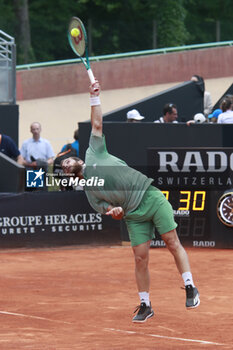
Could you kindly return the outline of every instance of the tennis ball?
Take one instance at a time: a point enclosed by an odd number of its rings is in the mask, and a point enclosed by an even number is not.
[[[80,34],[80,30],[77,28],[73,28],[71,31],[71,35],[72,37],[76,37]]]

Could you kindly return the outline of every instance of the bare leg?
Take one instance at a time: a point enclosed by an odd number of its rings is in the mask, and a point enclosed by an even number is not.
[[[136,281],[140,298],[140,305],[136,308],[135,312],[138,311],[136,315],[133,318],[132,322],[145,322],[149,318],[151,318],[154,314],[149,298],[150,278],[148,266],[149,261],[149,257],[150,241],[144,243],[137,246],[133,247],[133,249],[135,260],[135,271]]]
[[[172,254],[175,260],[176,265],[180,274],[183,274],[184,272],[191,271],[189,262],[187,254],[185,250],[181,244],[179,238],[178,238],[176,230],[175,229],[173,230],[161,235],[162,238],[166,244],[167,247]]]
[[[192,276],[189,262],[187,254],[180,242],[175,229],[162,235],[162,238],[175,259],[176,265],[184,281],[186,290],[186,308],[189,309],[196,308],[200,304],[200,300],[199,295],[197,288],[193,286]]]
[[[137,246],[132,247],[134,253],[135,261],[135,271],[136,281],[138,289],[138,292],[149,292],[150,284],[150,278],[148,266],[149,261],[149,257],[150,241],[144,243]]]

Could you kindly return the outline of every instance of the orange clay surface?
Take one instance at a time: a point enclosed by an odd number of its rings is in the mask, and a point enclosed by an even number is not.
[[[195,282],[199,289],[201,297],[201,305],[196,309],[187,311],[185,307],[185,292],[181,289],[183,282],[177,271],[171,254],[164,248],[152,248],[150,252],[151,289],[150,295],[155,316],[142,324],[131,323],[134,309],[139,303],[134,274],[134,261],[131,247],[114,246],[116,247],[80,247],[40,250],[0,250],[0,349],[19,350],[23,349],[54,350],[68,350],[75,349],[90,350],[95,349],[102,350],[155,349],[160,350],[233,349],[233,250],[187,249]]]

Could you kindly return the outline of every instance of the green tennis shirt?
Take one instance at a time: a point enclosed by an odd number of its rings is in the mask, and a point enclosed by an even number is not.
[[[92,178],[105,180],[103,186],[85,186],[85,191],[90,205],[98,212],[105,214],[109,205],[122,207],[125,213],[125,216],[136,209],[140,203],[145,192],[153,181],[154,180],[149,178],[140,172],[130,167],[122,160],[108,153],[106,146],[104,135],[100,137],[92,134],[91,135],[89,143],[89,147],[86,152],[85,161],[86,166],[84,172],[84,178],[87,180]]]

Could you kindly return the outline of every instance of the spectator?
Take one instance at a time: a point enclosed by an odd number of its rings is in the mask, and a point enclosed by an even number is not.
[[[194,81],[199,88],[202,94],[204,99],[203,102],[204,106],[204,110],[203,112],[206,117],[212,112],[212,101],[211,96],[209,92],[205,90],[205,84],[204,80],[201,76],[197,75],[193,75],[191,78],[191,81]]]
[[[139,115],[141,114],[137,111],[139,110],[134,109],[127,112],[127,122],[140,122],[146,117]]]
[[[232,124],[233,122],[233,114],[232,105],[233,107],[232,98],[228,96],[222,99],[220,103],[220,107],[223,113],[219,114],[217,123],[222,124]]]
[[[0,134],[0,152],[4,154],[18,162],[18,163],[22,165],[24,164],[24,160],[14,141],[13,140],[10,136],[2,134]]]
[[[211,113],[208,117],[210,123],[217,123],[218,117],[222,112],[222,111],[221,109],[217,109],[212,112],[214,113]]]
[[[193,120],[190,120],[185,123],[189,126],[192,124],[201,124],[206,122],[206,119],[203,113],[198,113],[194,115]]]
[[[41,126],[39,122],[35,122],[31,124],[30,129],[31,132],[33,137],[29,139],[24,141],[21,148],[21,153],[23,157],[25,160],[25,165],[29,167],[44,167],[46,171],[48,165],[53,163],[54,153],[49,141],[40,137],[41,130]]]
[[[163,109],[163,116],[159,118],[160,119],[154,121],[154,123],[177,123],[177,120],[176,120],[178,117],[177,108],[175,104],[171,103],[166,103]]]
[[[68,146],[70,147],[70,146],[76,150],[76,154],[77,158],[79,155],[79,136],[78,129],[74,131],[74,133],[73,137],[75,141],[70,144],[67,144],[62,147],[61,152],[62,152],[66,151]]]
[[[229,94],[228,94],[224,96],[226,97],[224,98],[229,98],[232,102],[232,111],[233,109],[233,95]]]

